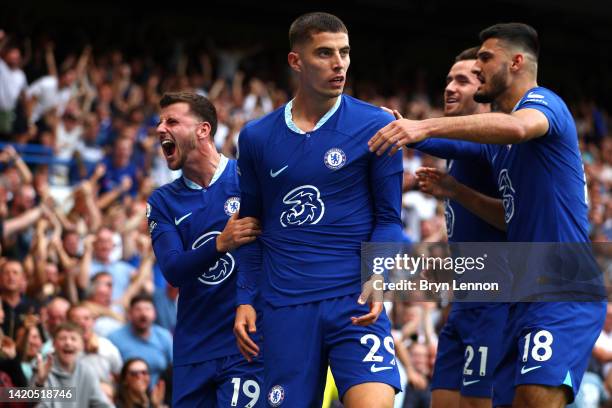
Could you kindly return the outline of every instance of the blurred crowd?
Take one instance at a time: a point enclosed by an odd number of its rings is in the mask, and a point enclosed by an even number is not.
[[[181,175],[167,169],[155,131],[160,96],[167,91],[192,90],[208,97],[216,106],[219,122],[214,143],[226,157],[235,157],[238,134],[245,123],[283,105],[291,98],[291,90],[247,74],[240,68],[258,49],[227,52],[209,49],[195,55],[176,54],[170,69],[155,63],[152,58],[124,54],[119,48],[98,52],[89,45],[57,60],[53,42],[46,40],[32,46],[29,40],[16,39],[0,29],[0,305],[0,386],[32,386],[76,384],[102,405],[159,407],[168,404],[171,390],[172,346],[178,290],[166,284],[153,256],[145,215],[146,199],[153,189]],[[447,306],[433,303],[397,302],[391,309],[397,353],[409,385],[397,406],[428,407],[429,386],[439,331],[448,312]],[[593,241],[608,242],[612,237],[612,134],[607,132],[608,114],[590,100],[570,101],[580,136],[590,202],[590,233]],[[437,242],[446,240],[443,203],[418,191],[414,170],[421,166],[445,168],[444,161],[404,148],[404,193],[402,218],[407,241]],[[383,96],[373,84],[351,84],[345,92],[376,105],[399,110],[406,118],[417,119],[442,116],[439,95],[428,95],[416,80],[411,92]],[[592,381],[584,381],[582,407],[598,406],[612,390],[612,311],[593,353]]]

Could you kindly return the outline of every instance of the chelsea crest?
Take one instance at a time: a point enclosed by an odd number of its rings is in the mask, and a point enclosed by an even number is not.
[[[324,156],[324,163],[329,169],[333,170],[337,170],[343,167],[346,163],[346,156],[342,149],[336,148],[332,148],[327,151]]]
[[[231,198],[227,199],[224,205],[224,211],[226,215],[231,216],[236,213],[239,209],[240,205],[240,198],[238,197],[229,197]]]

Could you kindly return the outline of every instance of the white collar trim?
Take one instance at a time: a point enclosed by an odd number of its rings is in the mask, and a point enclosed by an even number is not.
[[[207,188],[209,188],[219,179],[221,175],[224,171],[228,163],[229,159],[222,154],[220,154],[220,159],[219,164],[216,169],[211,181]],[[205,188],[195,182],[189,179],[183,174],[183,179],[187,187],[193,190],[201,190]]]
[[[285,120],[287,127],[293,131],[299,134],[305,134],[306,132],[297,127],[292,118],[292,107],[294,98],[285,105],[284,114]],[[310,132],[316,131],[327,122],[332,115],[336,112],[340,105],[342,98],[341,94],[337,99],[337,100],[333,107],[320,119],[315,126]]]

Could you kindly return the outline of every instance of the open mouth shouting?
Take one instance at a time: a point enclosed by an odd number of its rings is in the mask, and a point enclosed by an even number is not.
[[[161,141],[161,146],[165,156],[167,158],[171,157],[176,151],[176,144],[174,140],[170,139],[165,139]]]

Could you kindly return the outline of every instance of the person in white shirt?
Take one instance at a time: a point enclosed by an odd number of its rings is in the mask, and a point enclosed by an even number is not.
[[[36,123],[48,110],[55,109],[58,116],[62,115],[74,91],[73,85],[76,79],[76,71],[72,68],[67,68],[61,72],[59,78],[55,76],[51,75],[44,76],[35,81],[28,89],[27,93],[32,105],[32,113],[30,119],[30,123]]]
[[[4,31],[0,30],[0,134],[4,133],[7,134],[11,133],[13,123],[15,116],[14,112],[19,98],[27,88],[27,80],[25,74],[21,69],[22,57],[20,49],[15,44],[10,44]]]
[[[35,123],[48,111],[54,109],[58,117],[62,116],[70,100],[76,91],[76,81],[83,77],[91,51],[91,46],[86,46],[81,55],[76,65],[67,66],[58,71],[55,62],[53,51],[53,46],[50,42],[46,47],[45,54],[49,74],[38,79],[32,83],[27,92],[31,112],[30,117],[30,123]]]

